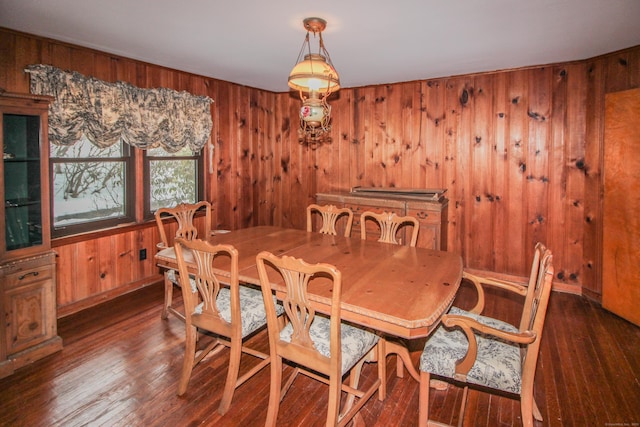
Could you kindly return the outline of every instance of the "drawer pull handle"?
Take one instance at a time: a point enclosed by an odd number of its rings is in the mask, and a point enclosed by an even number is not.
[[[19,280],[22,280],[26,278],[27,276],[31,275],[35,276],[34,277],[39,275],[39,272],[37,271],[32,271],[34,272],[29,272],[23,275],[19,276]]]

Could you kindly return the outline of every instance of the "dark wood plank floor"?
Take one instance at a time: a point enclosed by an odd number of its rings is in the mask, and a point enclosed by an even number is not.
[[[0,380],[0,425],[5,426],[262,426],[268,401],[269,371],[265,369],[236,391],[231,409],[224,417],[217,413],[221,389],[225,379],[228,350],[195,370],[186,396],[177,398],[176,393],[182,358],[184,325],[175,318],[160,320],[161,285],[154,285],[93,309],[59,320],[59,332],[65,343],[63,351],[23,368],[10,377]],[[583,298],[572,295],[553,293],[551,300],[536,380],[536,397],[545,420],[542,426],[640,426],[640,329]],[[388,398],[381,403],[375,395],[361,411],[367,426],[411,426],[417,424],[418,404],[418,385],[407,375],[403,378],[395,378],[394,357],[388,359]],[[282,404],[278,420],[281,426],[304,426],[325,425],[326,387],[303,377],[297,380]],[[513,399],[471,390],[464,426],[520,426],[519,403]],[[450,387],[445,391],[432,393],[432,418],[442,422],[457,423],[457,412],[462,393],[457,387]],[[521,305],[500,292],[490,293],[487,312],[514,323]],[[266,331],[250,339],[252,345],[267,351]],[[465,307],[473,301],[470,290],[463,288],[456,304]],[[365,375],[370,379],[376,375],[374,365],[366,368]],[[244,355],[244,369],[255,361]]]

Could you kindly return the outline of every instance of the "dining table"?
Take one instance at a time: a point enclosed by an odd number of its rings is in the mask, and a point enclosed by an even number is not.
[[[302,259],[308,263],[327,263],[336,267],[342,274],[341,319],[376,331],[390,338],[385,345],[387,354],[396,354],[402,361],[413,378],[419,381],[419,375],[412,363],[408,349],[398,338],[409,340],[428,336],[439,324],[441,316],[449,310],[461,283],[463,266],[461,257],[455,253],[326,234],[276,226],[256,226],[223,233],[214,233],[207,239],[211,244],[230,244],[238,250],[239,282],[260,286],[260,281],[256,264],[256,255],[264,250],[279,256],[290,256]],[[330,280],[320,280],[309,282],[309,299],[316,310],[322,313],[330,313],[332,286]],[[162,268],[177,269],[175,249],[170,247],[160,250],[155,256],[156,264]],[[283,281],[275,275],[269,275],[269,281],[277,297],[285,291]],[[223,279],[230,276],[230,268],[223,262],[215,266],[214,273]],[[193,258],[185,251],[185,260],[187,265],[195,268]]]

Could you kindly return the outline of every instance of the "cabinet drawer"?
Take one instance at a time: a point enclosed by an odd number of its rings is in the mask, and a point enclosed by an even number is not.
[[[351,209],[354,214],[353,227],[359,229],[360,225],[360,214],[366,211],[370,211],[378,213],[387,212],[391,213],[395,213],[399,216],[404,216],[404,209],[396,207],[385,207],[369,205],[359,205],[346,203],[345,206],[350,209]]]
[[[28,285],[33,283],[51,279],[53,277],[54,269],[52,265],[41,265],[41,266],[24,269],[21,268],[20,270],[5,276],[5,285],[7,289]]]
[[[418,219],[421,223],[438,224],[438,226],[441,222],[441,211],[436,211],[420,209],[410,209],[407,211],[407,215],[412,216]]]

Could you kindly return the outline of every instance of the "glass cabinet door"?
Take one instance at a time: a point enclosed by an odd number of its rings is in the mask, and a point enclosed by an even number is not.
[[[3,114],[2,118],[3,146],[3,174],[5,221],[5,245],[6,251],[11,251],[43,244],[43,215],[41,179],[41,161],[47,161],[40,158],[40,115],[12,114]]]

